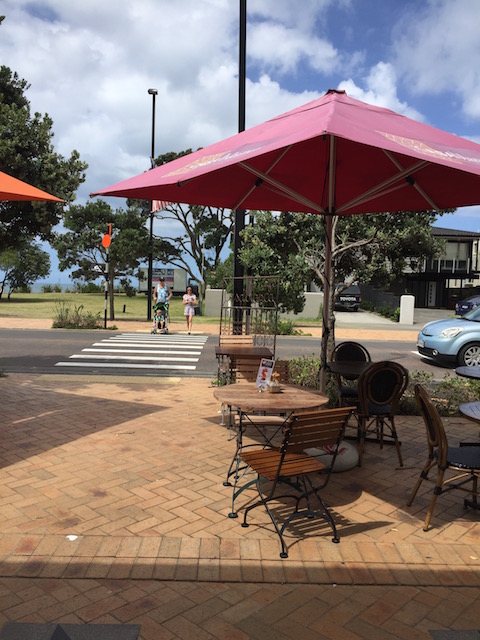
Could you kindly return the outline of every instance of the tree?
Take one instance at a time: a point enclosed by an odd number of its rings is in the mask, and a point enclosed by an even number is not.
[[[72,273],[73,277],[90,281],[102,276],[108,283],[110,320],[115,320],[114,305],[114,281],[118,278],[138,277],[138,270],[140,263],[149,250],[149,239],[140,203],[130,205],[127,210],[118,209],[114,211],[104,200],[89,201],[86,205],[75,205],[70,207],[65,216],[64,225],[68,232],[55,234],[53,244],[58,253],[60,270],[77,267]],[[108,250],[102,245],[102,238],[107,232],[111,223],[111,244]]]
[[[0,299],[7,287],[9,300],[13,290],[25,288],[32,284],[40,278],[48,276],[50,271],[50,258],[47,252],[43,251],[39,245],[35,243],[28,244],[25,240],[21,249],[10,249],[0,253]]]
[[[76,191],[85,178],[85,171],[88,165],[80,160],[78,152],[74,150],[68,159],[56,153],[53,146],[53,123],[48,114],[30,113],[30,105],[25,95],[29,87],[28,83],[5,66],[0,66],[0,165],[3,171],[70,202],[74,200]],[[58,224],[62,216],[62,205],[53,203],[33,202],[0,202],[0,246],[4,249],[17,246],[21,238],[33,238],[38,237],[44,240],[51,240],[53,227]]]
[[[162,236],[154,239],[154,247],[153,254],[155,259],[165,264],[169,264],[186,270],[190,277],[201,282],[200,295],[202,299],[205,280],[205,274],[214,269],[221,263],[221,254],[228,242],[232,229],[233,222],[232,211],[221,208],[217,209],[207,206],[182,205],[174,203],[167,203],[163,211],[155,214],[156,219],[161,222]],[[160,166],[177,158],[192,153],[191,149],[177,153],[171,152],[157,157],[155,161],[156,166]],[[143,203],[144,211],[150,212],[150,203]]]
[[[357,281],[383,286],[387,286],[402,274],[407,264],[415,269],[424,259],[438,256],[444,244],[434,239],[430,231],[431,224],[445,211],[433,212],[424,211],[369,215],[334,216],[331,245],[332,263],[330,289],[330,316],[328,320],[329,356],[334,347],[334,313],[335,282],[341,280],[348,284]],[[243,233],[242,263],[258,275],[269,275],[278,274],[280,278],[280,302],[283,310],[301,311],[304,304],[303,288],[313,281],[325,289],[325,217],[308,214],[255,212],[255,225],[246,227]]]

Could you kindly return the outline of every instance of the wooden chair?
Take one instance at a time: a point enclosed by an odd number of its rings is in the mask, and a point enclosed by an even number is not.
[[[332,362],[342,361],[365,362],[371,362],[371,358],[369,352],[364,346],[357,342],[351,341],[345,341],[336,346],[332,354]],[[337,386],[338,390],[338,407],[353,405],[358,401],[358,389],[355,381],[355,377],[336,375]]]
[[[408,384],[408,371],[401,365],[395,362],[387,361],[371,364],[361,375],[358,382],[358,406],[356,413],[359,423],[359,463],[361,467],[365,441],[367,439],[379,442],[382,449],[386,437],[388,442],[393,442],[396,448],[400,466],[404,466],[400,449],[400,444],[395,426],[395,416],[399,402]],[[368,436],[373,433],[373,438]]]
[[[417,384],[415,388],[415,395],[426,429],[428,453],[428,457],[410,497],[407,506],[411,505],[423,480],[428,480],[429,471],[436,468],[436,476],[433,491],[424,524],[423,531],[428,530],[438,496],[454,489],[459,489],[471,494],[471,500],[464,499],[464,507],[478,508],[478,480],[480,476],[480,446],[472,444],[456,447],[450,447],[442,420],[435,406],[422,386]],[[445,477],[447,471],[456,472],[453,476],[449,474]],[[468,483],[472,483],[470,488],[464,487]]]
[[[284,426],[286,419],[286,414],[280,411],[276,414],[242,413],[242,417],[237,413],[229,416],[229,424],[234,426],[236,430],[241,428],[244,432],[248,429],[252,429],[261,434],[263,440],[270,443]],[[240,358],[238,362],[239,366],[237,373],[237,383],[248,382],[255,382],[257,378],[259,363],[255,362],[254,366],[248,361],[242,364]],[[274,372],[280,373],[280,384],[288,384],[288,360],[277,360],[274,367]],[[231,486],[230,478],[234,475],[236,480],[241,472],[238,456],[239,450],[237,450],[234,462],[229,468],[224,486]]]
[[[274,526],[281,543],[281,558],[289,557],[283,534],[286,528],[294,519],[302,517],[310,518],[319,517],[329,523],[333,532],[333,542],[339,542],[335,523],[331,514],[319,493],[328,483],[335,460],[339,444],[343,437],[345,426],[352,408],[345,407],[328,410],[322,410],[293,414],[287,421],[281,446],[277,449],[261,448],[240,452],[240,456],[244,463],[257,474],[256,479],[248,482],[237,490],[234,496],[234,501],[247,488],[255,485],[260,499],[245,508],[242,526],[248,527],[247,518],[249,513],[260,505],[264,506]],[[283,500],[292,497],[295,501],[294,509],[281,525],[278,521],[269,505],[273,501]],[[321,461],[321,456],[310,455],[307,451],[315,450],[327,446],[333,447],[333,459],[327,464]],[[320,485],[311,481],[312,476],[318,477],[320,473],[324,477]],[[278,493],[277,489],[285,484],[290,490],[286,493]],[[310,503],[314,497],[321,508],[315,510]],[[265,481],[272,483],[264,496]],[[305,508],[299,508],[303,502]]]
[[[236,382],[255,382],[258,374],[259,363],[255,361],[247,361],[243,362],[239,358],[236,362]],[[282,426],[285,420],[285,417],[278,417],[274,415],[261,415],[252,413],[246,415],[249,424],[265,427],[275,427]],[[280,374],[279,382],[282,384],[288,384],[288,360],[275,360],[274,372]],[[234,421],[237,427],[239,423],[239,416],[235,414]]]

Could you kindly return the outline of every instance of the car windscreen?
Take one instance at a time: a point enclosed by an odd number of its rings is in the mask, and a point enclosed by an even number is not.
[[[480,306],[473,309],[467,313],[463,316],[463,319],[470,321],[476,322],[480,322]]]

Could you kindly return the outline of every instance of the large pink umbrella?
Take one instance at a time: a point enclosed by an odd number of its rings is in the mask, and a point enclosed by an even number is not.
[[[215,144],[92,194],[177,202],[240,209],[272,210],[326,214],[327,228],[323,321],[326,328],[329,315],[330,256],[328,237],[331,232],[331,216],[406,210],[444,209],[480,203],[480,145],[400,115],[392,111],[350,98],[342,91],[330,90],[325,96]],[[322,341],[322,360],[326,361],[328,335]]]
[[[49,201],[63,203],[63,200],[37,188],[29,184],[0,171],[0,201]]]

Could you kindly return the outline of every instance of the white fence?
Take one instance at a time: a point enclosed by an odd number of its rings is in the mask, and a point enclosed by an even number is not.
[[[282,318],[292,320],[303,318],[315,319],[319,316],[323,299],[323,293],[315,293],[308,292],[304,293],[306,300],[305,306],[303,310],[299,315],[292,312],[278,314]],[[215,289],[207,288],[205,294],[205,309],[204,313],[206,317],[219,317],[221,312],[222,293],[222,289]]]

